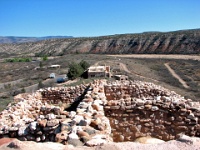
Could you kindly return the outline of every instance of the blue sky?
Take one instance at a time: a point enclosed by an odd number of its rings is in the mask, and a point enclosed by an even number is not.
[[[132,33],[139,33],[149,31],[172,31],[186,29],[191,29],[200,28],[200,0],[0,0],[0,36],[51,36],[62,35],[79,37],[88,36],[95,36],[119,34]]]

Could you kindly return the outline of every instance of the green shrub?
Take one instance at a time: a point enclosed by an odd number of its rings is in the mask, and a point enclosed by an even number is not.
[[[26,93],[26,91],[24,87],[21,89],[21,93]]]
[[[83,60],[78,64],[85,70],[90,67],[89,63]]]
[[[6,59],[5,62],[29,62],[33,60],[30,58],[8,58],[10,59]]]
[[[41,69],[43,67],[43,63],[40,61],[39,65]]]
[[[85,62],[87,61],[82,60],[82,61],[77,64],[78,63],[72,62],[69,66],[69,70],[67,74],[67,75],[69,79],[74,79],[81,76],[88,67],[90,66],[89,63]]]
[[[38,85],[38,89],[39,89],[44,87],[44,83],[43,85],[42,81],[39,81]]]
[[[81,76],[84,71],[84,69],[80,66],[81,65],[74,62],[72,62],[69,66],[69,70],[67,74],[68,78],[70,79],[74,79]]]
[[[43,56],[42,59],[43,61],[47,61],[48,59],[47,55]]]

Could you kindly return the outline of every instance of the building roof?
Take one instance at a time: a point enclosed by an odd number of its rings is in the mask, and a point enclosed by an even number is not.
[[[52,65],[48,67],[52,68],[56,68],[61,66],[59,65]]]
[[[92,66],[88,68],[88,72],[102,72],[106,71],[106,66]]]

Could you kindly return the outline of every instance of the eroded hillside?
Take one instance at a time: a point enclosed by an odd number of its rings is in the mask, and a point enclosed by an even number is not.
[[[107,36],[97,37],[84,38],[62,39],[47,40],[36,42],[29,43],[11,44],[0,44],[0,53],[5,55],[12,54],[43,55],[45,54],[51,56],[60,55],[64,55],[70,53],[86,53],[109,54],[137,54],[135,53],[146,54],[200,54],[200,29],[196,29],[194,30],[187,30],[171,32],[161,33],[163,32],[149,32],[138,34],[128,34]]]

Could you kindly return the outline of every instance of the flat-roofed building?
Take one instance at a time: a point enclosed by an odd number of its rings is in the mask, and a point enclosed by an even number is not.
[[[93,66],[89,67],[87,71],[88,77],[88,78],[95,77],[110,77],[110,66]]]
[[[113,77],[117,80],[119,80],[123,81],[128,80],[128,76],[124,75],[116,75]]]

